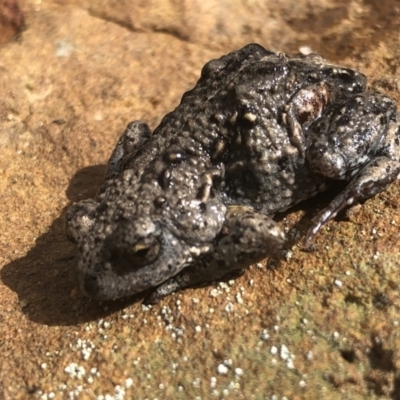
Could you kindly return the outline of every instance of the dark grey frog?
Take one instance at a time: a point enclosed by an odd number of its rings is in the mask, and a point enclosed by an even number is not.
[[[179,106],[165,117],[152,134],[146,123],[139,121],[130,123],[120,139],[109,161],[104,184],[95,199],[82,201],[72,206],[67,213],[67,234],[78,245],[81,286],[86,293],[98,299],[114,299],[136,294],[150,288],[155,289],[149,301],[156,301],[174,291],[188,286],[219,279],[242,269],[268,256],[281,247],[285,240],[283,231],[270,217],[326,189],[331,180],[345,180],[348,185],[326,208],[316,215],[304,239],[303,247],[309,247],[315,234],[344,207],[383,191],[400,173],[400,118],[394,101],[385,95],[366,89],[366,76],[354,70],[326,63],[324,59],[314,54],[290,58],[284,54],[271,52],[256,44],[250,45],[206,64],[195,87],[184,95]]]

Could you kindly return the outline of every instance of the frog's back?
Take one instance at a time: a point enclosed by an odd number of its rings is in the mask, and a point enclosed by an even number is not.
[[[310,173],[289,136],[285,114],[289,103],[302,89],[321,83],[335,88],[337,100],[350,94],[348,81],[353,83],[352,92],[363,91],[365,84],[362,75],[350,70],[326,64],[323,58],[317,55],[302,56],[291,58],[281,53],[271,52],[256,44],[251,44],[242,49],[211,61],[204,66],[199,80],[194,88],[184,94],[177,108],[165,116],[142,152],[141,160],[135,162],[144,166],[139,175],[142,182],[165,182],[165,176],[172,176],[171,171],[185,171],[185,164],[195,177],[209,173],[215,176],[215,168],[219,169],[218,188],[227,203],[233,204],[237,203],[251,205],[271,214],[285,209],[325,188],[322,180]],[[168,181],[163,188],[178,187],[180,177],[176,182]],[[196,196],[200,188],[196,186],[192,195]],[[186,172],[184,180],[188,179]]]

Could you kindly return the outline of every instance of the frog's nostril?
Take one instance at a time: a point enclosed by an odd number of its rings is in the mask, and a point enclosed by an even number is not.
[[[81,290],[87,295],[91,297],[95,297],[98,295],[99,291],[99,285],[98,278],[95,276],[87,274],[85,274],[81,279]]]

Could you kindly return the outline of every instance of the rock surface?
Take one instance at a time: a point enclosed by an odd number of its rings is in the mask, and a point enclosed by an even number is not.
[[[370,86],[400,100],[400,7],[397,0],[302,0],[281,2],[249,1],[142,1],[26,0],[20,2],[26,26],[18,41],[10,41],[0,48],[0,213],[2,229],[0,235],[0,399],[92,398],[176,398],[324,398],[328,399],[399,398],[400,390],[399,206],[400,184],[396,182],[390,189],[328,224],[317,239],[318,251],[303,254],[296,245],[317,208],[325,207],[333,193],[324,194],[279,217],[280,223],[291,230],[288,252],[276,269],[254,266],[236,281],[182,292],[149,309],[142,307],[139,299],[103,305],[82,298],[75,281],[75,249],[64,236],[63,217],[69,203],[94,195],[100,181],[108,155],[126,124],[133,119],[146,119],[154,129],[164,114],[176,106],[183,92],[193,86],[205,62],[253,41],[290,54],[310,48],[333,62],[358,69],[370,76]]]
[[[24,26],[24,16],[22,11],[17,0],[0,0],[0,45],[4,44],[17,36],[22,30]]]

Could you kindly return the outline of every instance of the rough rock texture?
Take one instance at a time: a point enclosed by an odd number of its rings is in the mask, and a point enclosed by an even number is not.
[[[9,42],[0,49],[0,221],[0,399],[52,398],[101,398],[107,394],[117,399],[124,398],[252,398],[327,399],[400,398],[400,318],[399,269],[400,183],[395,183],[390,189],[332,221],[317,238],[318,251],[302,253],[296,244],[317,210],[327,205],[337,187],[278,218],[283,226],[292,230],[285,258],[272,268],[256,265],[234,282],[190,290],[171,296],[150,310],[142,307],[139,299],[103,305],[83,298],[76,286],[74,248],[65,238],[62,226],[65,209],[71,202],[93,195],[101,180],[104,164],[119,134],[131,119],[145,119],[154,128],[164,114],[176,106],[183,92],[193,86],[204,62],[254,40],[269,49],[294,53],[307,46],[334,62],[359,69],[370,77],[370,85],[400,101],[400,7],[397,0],[301,0],[280,2],[250,1],[146,1],[21,0],[26,27],[19,40]]]

